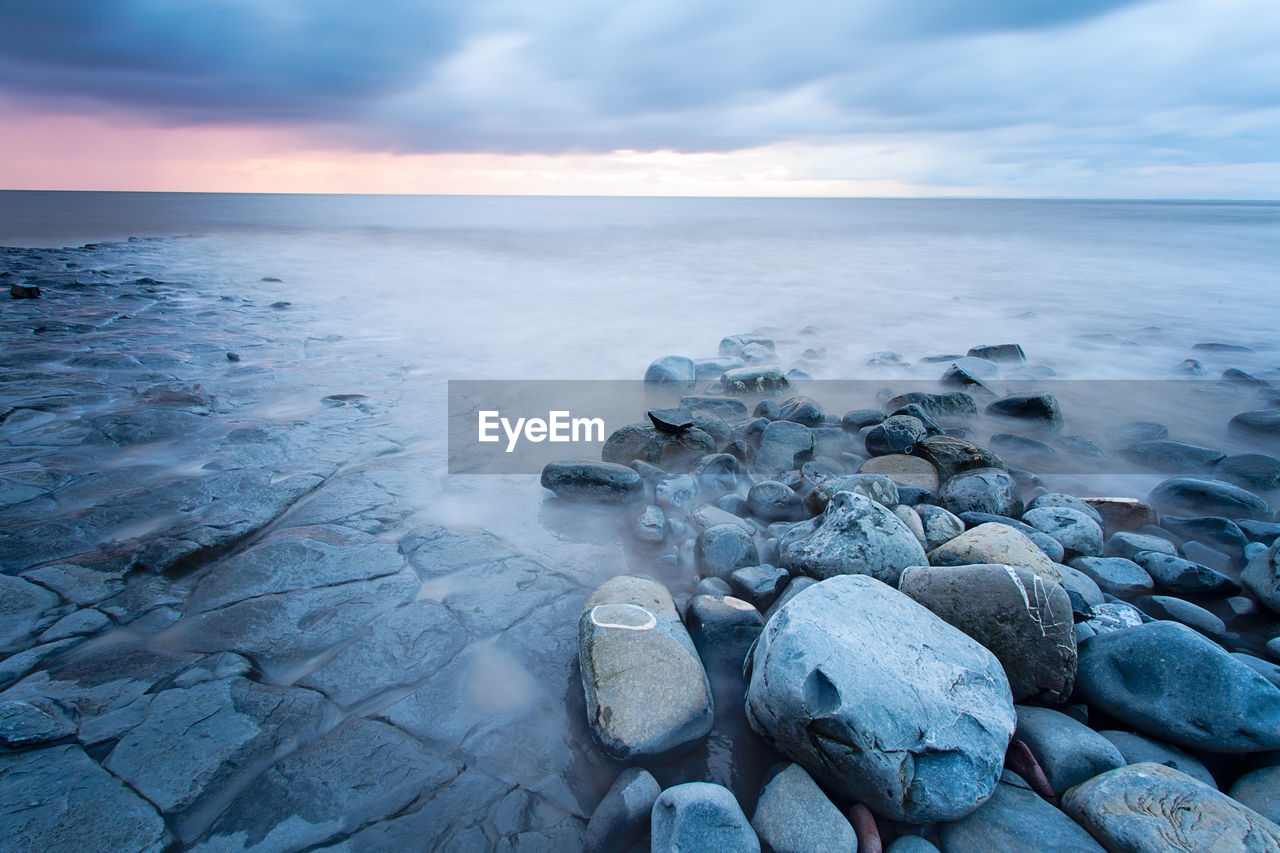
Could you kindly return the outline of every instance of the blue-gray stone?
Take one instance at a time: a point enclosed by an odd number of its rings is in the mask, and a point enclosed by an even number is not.
[[[1238,593],[1242,587],[1236,581],[1218,571],[1186,559],[1165,553],[1152,551],[1141,551],[1134,555],[1133,562],[1143,568],[1162,589],[1181,595],[1229,596]]]
[[[1273,408],[1240,413],[1231,418],[1228,425],[1232,429],[1250,436],[1274,440],[1280,437],[1280,409]]]
[[[778,521],[799,521],[810,516],[796,491],[783,483],[771,479],[753,484],[748,492],[746,505],[749,514],[766,524]]]
[[[768,476],[773,476],[781,472],[797,469],[812,459],[814,450],[814,440],[812,431],[803,425],[788,421],[774,421],[765,426],[761,435],[760,446],[753,463],[755,469]]]
[[[691,853],[698,851],[725,853],[760,853],[759,840],[732,793],[722,786],[703,782],[691,782],[673,786],[663,791],[656,800],[651,813],[651,853]]]
[[[1271,766],[1252,771],[1243,775],[1233,784],[1228,793],[1231,798],[1260,814],[1274,823],[1280,823],[1280,766]]]
[[[981,345],[970,348],[967,352],[967,356],[979,359],[983,359],[993,362],[1016,363],[1024,363],[1026,359],[1025,353],[1020,345],[1015,343],[1008,343],[1004,344]]]
[[[971,527],[989,523],[1004,524],[1018,531],[1028,538],[1051,560],[1056,563],[1062,562],[1066,556],[1066,552],[1061,542],[1042,531],[1022,521],[1005,516],[982,512],[971,512],[960,513],[960,518]]]
[[[1020,705],[1016,708],[1018,720],[1016,736],[1025,742],[1043,769],[1053,789],[1058,794],[1100,773],[1126,764],[1123,755],[1112,743],[1089,727],[1067,715],[1047,708]]]
[[[1105,730],[1097,732],[1115,746],[1123,756],[1127,764],[1147,762],[1162,764],[1187,774],[1212,787],[1217,787],[1215,780],[1204,764],[1183,750],[1136,733],[1117,730]]]
[[[917,442],[927,434],[924,423],[920,419],[906,415],[893,415],[868,430],[864,438],[864,442],[868,455],[875,456],[911,453]]]
[[[776,853],[808,853],[812,851],[830,851],[834,853],[856,853],[858,846],[853,827],[800,764],[789,763],[778,766],[764,784],[751,823],[763,845]]]
[[[751,604],[732,596],[714,597],[703,594],[692,597],[687,609],[686,621],[689,632],[702,662],[713,682],[727,675],[739,684],[746,654],[758,637],[764,625],[763,617]]]
[[[775,393],[791,389],[791,383],[778,367],[763,365],[752,365],[750,366],[726,370],[721,379],[725,392],[729,394],[745,395]]]
[[[1250,540],[1234,521],[1226,518],[1209,516],[1187,517],[1164,515],[1161,519],[1160,526],[1182,540],[1197,540],[1227,552],[1238,552]]]
[[[1010,772],[1006,772],[991,799],[970,815],[960,820],[939,826],[943,853],[1076,853],[1103,853],[1104,849],[1083,828],[1029,789],[1025,782]]]
[[[1226,633],[1226,627],[1223,620],[1204,608],[1177,597],[1158,595],[1146,595],[1133,599],[1133,604],[1153,619],[1166,619],[1181,623],[1215,639],[1222,639]]]
[[[639,841],[649,826],[653,806],[661,792],[661,787],[653,776],[643,768],[629,767],[619,775],[592,814],[584,835],[585,850],[589,853],[623,853]]]
[[[889,509],[877,502],[850,492],[840,491],[831,498],[823,514],[794,528],[785,541],[780,541],[780,560],[783,568],[823,579],[842,574],[867,574],[895,586],[904,567],[928,563],[923,548],[909,528]]]
[[[1219,516],[1231,519],[1246,519],[1271,520],[1271,511],[1266,501],[1240,487],[1219,481],[1189,477],[1177,477],[1163,482],[1155,487],[1148,496],[1147,501],[1160,512],[1194,516]]]
[[[1106,541],[1103,552],[1107,557],[1119,557],[1132,560],[1133,556],[1142,551],[1153,551],[1177,556],[1176,546],[1167,539],[1160,536],[1126,531],[1119,531],[1111,535]]]
[[[985,410],[987,414],[1000,416],[1030,422],[1042,428],[1055,431],[1063,428],[1064,420],[1058,402],[1051,394],[1014,394],[990,403]]]
[[[995,468],[983,468],[964,471],[956,474],[945,481],[940,490],[941,505],[957,515],[972,511],[1017,518],[1024,512],[1024,505],[1018,485],[1008,472]]]
[[[694,362],[689,358],[681,356],[667,355],[652,362],[646,371],[644,378],[645,383],[671,386],[683,389],[692,387],[696,379],[696,370]]]
[[[1280,614],[1280,540],[1278,540],[1265,551],[1252,557],[1241,574],[1241,581],[1258,600],[1274,613]]]
[[[643,498],[644,489],[640,474],[625,465],[607,462],[580,461],[548,463],[544,468],[541,477],[541,484],[561,498],[574,500],[595,501],[606,503],[631,503]]]
[[[921,520],[925,535],[925,546],[928,551],[934,550],[964,532],[965,528],[964,522],[954,514],[944,508],[929,504],[920,504],[915,507],[917,513]]]
[[[915,823],[957,819],[979,806],[994,790],[1015,722],[1009,683],[994,654],[902,593],[868,576],[845,575],[818,583],[797,594],[771,616],[750,659],[747,713],[752,726],[834,792],[864,804],[883,817]]]
[[[729,575],[728,581],[734,595],[750,602],[762,611],[768,608],[788,584],[790,577],[786,570],[767,564],[737,569]]]
[[[1154,587],[1154,582],[1150,575],[1137,563],[1123,557],[1076,557],[1067,564],[1093,580],[1102,591],[1114,595],[1135,595],[1150,592]]]
[[[1165,474],[1202,474],[1211,471],[1215,464],[1227,457],[1219,450],[1163,439],[1137,442],[1128,446],[1120,453],[1127,459],[1149,470]]]
[[[1067,494],[1050,492],[1039,495],[1026,505],[1028,510],[1053,507],[1064,507],[1074,509],[1084,513],[1094,520],[1099,526],[1103,526],[1103,518],[1095,508],[1081,499]]]
[[[705,576],[709,575],[726,579],[736,569],[760,564],[760,560],[754,537],[741,526],[733,523],[721,523],[712,525],[700,531],[695,544],[695,554],[699,572]]]
[[[1103,547],[1103,532],[1101,526],[1086,513],[1075,508],[1045,506],[1029,510],[1023,514],[1022,521],[1057,540],[1067,552],[1074,556],[1099,556]]]

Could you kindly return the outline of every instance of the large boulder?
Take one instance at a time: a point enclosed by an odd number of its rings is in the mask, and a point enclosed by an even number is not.
[[[863,804],[884,817],[914,823],[954,820],[974,810],[993,793],[1016,722],[1007,677],[991,652],[902,593],[868,576],[851,575],[832,578],[804,589],[779,608],[768,621],[750,661],[747,713],[754,730],[772,739],[779,749],[835,792]]]
[[[639,474],[625,465],[586,460],[574,462],[555,462],[546,464],[541,475],[541,485],[555,493],[559,497],[570,500],[593,501],[604,503],[632,503],[641,500],[644,494],[643,483]]]
[[[1165,481],[1156,486],[1148,496],[1147,501],[1157,510],[1163,513],[1191,516],[1217,516],[1234,519],[1270,520],[1271,509],[1265,500],[1237,486],[1214,480],[1189,477],[1177,477]]]
[[[1169,621],[1155,621],[1094,636],[1081,647],[1077,671],[1077,693],[1090,705],[1152,737],[1188,748],[1222,752],[1251,752],[1280,749],[1280,689],[1213,642],[1185,625]]]
[[[760,853],[759,840],[732,793],[720,785],[702,782],[691,782],[673,786],[663,791],[654,804],[651,814],[651,850],[655,853],[687,853],[691,851],[722,851],[726,853]]]
[[[1026,568],[1047,581],[1061,583],[1061,576],[1055,564],[1028,537],[1008,525],[997,523],[984,523],[970,529],[940,546],[929,553],[929,563],[933,565],[998,564]]]
[[[697,741],[710,731],[713,720],[712,695],[708,679],[689,635],[680,620],[669,592],[659,582],[645,576],[618,576],[605,583],[588,598],[579,622],[579,659],[590,727],[608,756],[624,762],[661,755]]]
[[[860,495],[842,491],[832,497],[822,515],[793,529],[792,534],[779,544],[781,566],[822,580],[842,574],[866,574],[895,586],[904,567],[926,563],[924,549],[909,528],[890,510],[881,504]]]
[[[1076,648],[1071,600],[1061,585],[1049,583],[1028,570],[1004,565],[985,564],[944,567],[915,566],[904,570],[899,583],[900,590],[992,651],[1001,663],[1008,678],[1015,703],[1030,699],[1048,704],[1061,704],[1070,697],[1075,676]]]
[[[967,470],[954,476],[944,483],[940,492],[941,504],[950,511],[958,515],[968,512],[979,512],[1015,518],[1023,514],[1024,506],[1020,491],[1013,477],[1004,470],[993,468]]]
[[[1109,850],[1130,853],[1166,853],[1172,851],[1280,851],[1280,828],[1253,810],[1185,774],[1160,764],[1138,763],[1108,771],[1068,791],[1062,798],[1062,809],[1084,827]]]

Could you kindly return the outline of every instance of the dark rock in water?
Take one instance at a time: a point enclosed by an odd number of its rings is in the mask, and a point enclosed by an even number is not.
[[[916,824],[957,819],[983,803],[994,790],[1015,721],[1007,680],[996,658],[986,649],[903,594],[868,576],[836,577],[805,589],[772,614],[751,657],[746,709],[753,728],[772,739],[779,749],[835,792],[865,805],[884,817]]]
[[[1017,464],[1029,465],[1037,467],[1052,466],[1056,461],[1058,454],[1054,448],[1043,441],[1019,435],[1007,433],[998,433],[992,435],[989,443],[992,449],[999,454],[1001,458]]]
[[[639,474],[627,466],[608,462],[579,461],[549,463],[544,467],[541,477],[541,485],[563,499],[595,501],[606,503],[629,503],[643,499],[643,484]]]
[[[1014,527],[1001,523],[984,523],[968,530],[929,553],[929,563],[934,566],[953,566],[973,564],[996,564],[1026,568],[1048,581],[1059,583],[1061,577],[1054,562],[1029,538]]]
[[[1230,596],[1240,592],[1240,584],[1229,577],[1213,569],[1183,558],[1155,551],[1141,551],[1132,556],[1133,562],[1143,568],[1161,588],[1178,595]]]
[[[757,470],[769,476],[801,467],[806,462],[812,459],[814,448],[813,432],[805,426],[788,421],[775,421],[765,426],[761,438],[760,447],[755,456],[754,465]]]
[[[1248,536],[1251,542],[1267,544],[1272,543],[1280,536],[1280,523],[1242,519],[1237,521],[1237,526]]]
[[[1256,812],[1274,823],[1280,823],[1280,766],[1270,766],[1244,774],[1233,784],[1228,793],[1230,798]]]
[[[731,573],[728,579],[733,595],[749,602],[762,611],[766,610],[784,590],[790,580],[789,574],[783,569],[766,564],[738,569]]]
[[[913,417],[921,421],[927,434],[932,435],[942,434],[942,428],[930,413],[917,403],[910,403],[891,412],[889,416],[906,416]]]
[[[1114,595],[1135,595],[1150,592],[1154,587],[1154,580],[1143,568],[1134,561],[1121,557],[1078,557],[1071,560],[1068,565],[1085,574],[1097,584],[1102,591]]]
[[[1226,633],[1226,627],[1222,620],[1204,608],[1176,597],[1159,595],[1146,595],[1134,599],[1133,604],[1153,619],[1171,620],[1188,626],[1213,639],[1223,638]]]
[[[654,361],[647,369],[644,378],[644,383],[684,388],[692,387],[696,379],[696,369],[693,361],[687,357],[668,355]]]
[[[720,358],[700,359],[694,360],[695,380],[717,380],[721,378],[725,371],[746,366],[745,362],[740,358],[734,357],[718,357]]]
[[[873,426],[884,421],[885,415],[877,410],[852,410],[844,415],[842,419],[842,428],[850,432],[857,432],[868,426]]]
[[[1010,363],[1024,363],[1026,359],[1025,353],[1020,345],[1015,343],[1008,344],[982,345],[973,347],[968,350],[967,356],[993,362]]]
[[[794,397],[780,404],[778,419],[790,421],[810,427],[815,427],[823,424],[823,415],[821,407],[814,401],[806,397]]]
[[[726,393],[744,395],[774,393],[790,389],[790,382],[777,367],[761,366],[751,366],[724,371],[722,382]]]
[[[751,486],[747,498],[747,508],[749,513],[766,524],[778,521],[800,521],[810,516],[796,491],[780,482],[774,481],[762,481]]]
[[[1264,605],[1274,613],[1280,614],[1280,540],[1276,540],[1267,550],[1252,557],[1241,574],[1241,582]]]
[[[1186,376],[1205,376],[1206,370],[1202,363],[1195,359],[1187,358],[1170,369],[1174,374]]]
[[[1205,473],[1211,470],[1214,465],[1225,458],[1225,454],[1217,450],[1169,440],[1152,440],[1135,443],[1123,449],[1120,453],[1127,459],[1152,471],[1175,474]]]
[[[1204,342],[1193,345],[1192,349],[1195,351],[1218,353],[1253,354],[1256,352],[1253,348],[1247,346],[1217,342]]]
[[[1124,757],[1116,747],[1091,728],[1064,714],[1047,708],[1017,706],[1018,727],[1015,736],[1026,743],[1044,771],[1055,793],[1060,795],[1068,789],[1101,773],[1125,765]]]
[[[901,415],[895,415],[887,418],[881,423],[870,428],[864,439],[867,453],[872,456],[879,456],[891,454],[910,454],[918,441],[927,434],[924,425],[918,418]]]
[[[1280,459],[1264,454],[1248,453],[1229,456],[1218,463],[1214,469],[1213,474],[1215,479],[1224,480],[1243,487],[1265,491],[1280,488]]]
[[[664,409],[648,410],[647,416],[654,427],[660,431],[672,433],[677,433],[693,427],[692,413],[686,409]]]
[[[1201,762],[1187,753],[1177,748],[1132,732],[1113,730],[1104,730],[1098,732],[1115,746],[1123,756],[1126,764],[1149,762],[1165,765],[1186,774],[1212,787],[1217,787],[1213,777]]]
[[[680,398],[679,405],[695,413],[702,412],[716,416],[729,423],[741,422],[747,418],[747,408],[743,402],[732,397],[703,395],[701,396],[685,396]]]
[[[966,417],[977,414],[977,405],[973,397],[966,393],[955,391],[956,392],[939,393],[911,392],[893,397],[885,405],[886,411],[892,412],[910,405],[917,405],[934,418]]]
[[[812,375],[805,371],[797,368],[792,368],[785,373],[785,378],[790,382],[804,381],[813,379]]]
[[[1097,838],[1110,850],[1158,853],[1172,849],[1191,851],[1228,850],[1270,851],[1280,849],[1280,828],[1254,811],[1189,776],[1162,764],[1137,763],[1106,772],[1068,792],[1062,799],[1062,809]]]
[[[930,490],[908,485],[899,485],[899,503],[914,507],[924,504],[930,503],[934,500],[935,496],[934,492]]]
[[[914,566],[904,570],[898,589],[996,654],[1008,678],[1014,701],[1032,700],[1057,705],[1069,699],[1075,675],[1076,651],[1071,602],[1061,585],[1047,583],[1029,570],[1000,565],[984,564],[948,567]]]
[[[278,310],[285,310],[292,307],[292,303],[284,300],[271,303],[269,307]]]
[[[1086,512],[1067,506],[1044,506],[1024,512],[1021,520],[1058,541],[1070,556],[1099,556],[1103,551],[1103,532],[1101,526]]]
[[[232,362],[241,362],[241,356],[234,352],[227,352],[225,357],[227,361]]]
[[[1105,451],[1093,441],[1082,435],[1068,435],[1059,439],[1058,444],[1065,452],[1080,460],[1104,461],[1106,457]]]
[[[866,574],[895,585],[905,567],[927,563],[925,552],[917,539],[900,519],[884,506],[863,496],[841,491],[832,496],[823,514],[793,530],[793,537],[780,544],[781,567],[822,579],[844,574]]]
[[[850,823],[801,766],[792,762],[776,766],[765,781],[751,823],[766,849],[781,853],[808,851],[840,851],[846,853],[857,850],[857,839]]]
[[[958,359],[947,368],[939,379],[939,384],[945,386],[966,389],[988,396],[994,396],[993,392],[987,387],[980,376],[972,369],[972,365],[964,366],[960,363],[966,359]],[[973,362],[979,362],[983,361],[974,359]]]
[[[722,786],[704,782],[689,782],[671,787],[662,792],[653,806],[651,821],[651,853],[684,853],[688,851],[714,851],[726,853],[759,853],[761,843],[731,792]]]
[[[964,523],[971,527],[989,523],[1003,524],[1017,530],[1033,542],[1052,562],[1059,563],[1066,557],[1065,550],[1060,542],[1039,529],[1011,517],[989,513],[968,511],[958,514]]]
[[[963,471],[950,477],[943,485],[940,492],[941,505],[957,515],[972,511],[1016,518],[1023,513],[1024,506],[1020,491],[1014,480],[1006,471],[996,468],[984,468]]]
[[[775,350],[774,340],[766,336],[746,334],[729,336],[722,339],[719,346],[719,355],[723,357],[740,357],[746,346],[754,344],[769,350]]]
[[[985,413],[1030,422],[1045,429],[1056,431],[1062,428],[1064,421],[1058,403],[1051,394],[1015,394],[990,403],[986,408]]]
[[[589,723],[606,754],[623,762],[665,754],[701,739],[710,731],[714,719],[709,681],[688,633],[682,624],[667,589],[651,578],[640,576],[618,576],[605,583],[588,598],[579,621],[579,657]]]
[[[27,286],[16,284],[10,286],[10,294],[12,299],[33,299],[40,298],[41,294],[41,289],[37,286]]]
[[[1104,853],[1104,849],[1078,824],[1031,790],[1024,781],[1010,771],[1006,771],[991,798],[973,813],[963,819],[938,827],[944,849],[948,853],[1031,853]],[[889,850],[897,853],[896,843]]]
[[[701,660],[711,679],[714,690],[726,684],[740,686],[745,656],[758,637],[764,625],[763,617],[750,603],[732,596],[717,597],[698,595],[690,600],[686,615],[687,626]]]
[[[940,354],[921,357],[920,361],[924,363],[935,363],[952,362],[966,356],[952,352],[951,354]]]
[[[1160,512],[1182,515],[1210,515],[1236,519],[1245,518],[1263,520],[1269,520],[1272,513],[1266,501],[1236,486],[1212,480],[1187,477],[1179,477],[1164,481],[1155,487],[1148,496],[1147,501]]]
[[[1266,409],[1240,413],[1230,419],[1227,426],[1232,430],[1252,436],[1275,440],[1280,438],[1280,409]]]
[[[1221,380],[1233,384],[1252,387],[1266,388],[1270,387],[1270,383],[1238,368],[1228,368],[1221,374]]]
[[[627,465],[637,459],[674,471],[686,468],[694,461],[703,456],[718,451],[713,437],[697,427],[693,427],[672,432],[660,430],[651,424],[632,424],[618,429],[606,440],[601,452],[605,462]]]
[[[1076,689],[1089,705],[1103,711],[1143,733],[1181,746],[1219,752],[1256,752],[1280,748],[1280,689],[1211,641],[1183,624],[1167,621],[1157,621],[1093,637],[1080,649]]]
[[[1112,534],[1106,541],[1104,548],[1104,554],[1108,557],[1120,557],[1131,559],[1138,553],[1144,551],[1154,551],[1176,556],[1176,548],[1170,540],[1161,536],[1124,531]]]
[[[702,530],[697,537],[695,548],[696,559],[700,574],[726,578],[736,569],[760,564],[760,560],[753,536],[737,523],[721,523],[709,526]]]
[[[927,460],[937,468],[940,479],[944,481],[964,471],[989,468],[1005,468],[1004,463],[992,452],[964,439],[947,436],[929,436],[919,441],[911,454]]]
[[[1229,519],[1220,517],[1184,517],[1165,514],[1161,519],[1161,527],[1182,540],[1195,540],[1212,545],[1227,552],[1236,552],[1241,550],[1248,541],[1247,537],[1236,523]]]
[[[661,792],[661,786],[648,771],[638,767],[629,767],[622,771],[592,814],[584,835],[585,853],[624,853],[640,840],[649,828],[652,808]]]

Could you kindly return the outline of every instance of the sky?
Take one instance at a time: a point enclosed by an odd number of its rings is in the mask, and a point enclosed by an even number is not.
[[[0,188],[284,192],[502,193],[659,195],[1280,198],[1280,2],[1272,0],[556,0],[0,0]]]

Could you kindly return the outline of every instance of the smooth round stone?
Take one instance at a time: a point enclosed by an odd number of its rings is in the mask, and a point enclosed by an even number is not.
[[[738,569],[731,573],[728,580],[734,595],[750,602],[762,611],[773,602],[789,582],[789,574],[783,569],[766,564]]]
[[[709,595],[715,597],[720,597],[731,595],[733,591],[732,587],[723,579],[715,576],[702,578],[695,589],[695,595]]]
[[[1214,470],[1215,478],[1248,488],[1256,489],[1265,491],[1280,488],[1280,460],[1273,456],[1255,453],[1247,453],[1229,456],[1217,464]]]
[[[751,823],[766,848],[778,853],[805,853],[811,851],[840,851],[851,853],[857,849],[857,838],[850,823],[801,766],[793,762],[776,767],[763,786]]]
[[[1175,545],[1167,539],[1159,536],[1125,531],[1121,531],[1111,535],[1106,541],[1103,551],[1106,557],[1121,557],[1131,560],[1134,555],[1143,551],[1153,551],[1176,556],[1177,552]]]
[[[748,492],[746,505],[749,514],[766,524],[781,521],[799,521],[809,516],[799,496],[793,489],[781,482],[769,480],[753,484]]]
[[[1078,557],[1071,560],[1068,564],[1093,580],[1104,593],[1120,596],[1127,596],[1148,593],[1154,589],[1154,582],[1150,575],[1134,561],[1121,557]]]
[[[651,852],[656,853],[689,853],[693,851],[722,851],[726,853],[760,853],[759,840],[732,793],[722,786],[703,782],[691,782],[673,786],[663,791],[654,803],[651,814]]]
[[[885,414],[878,410],[869,409],[865,410],[852,410],[844,415],[841,422],[842,428],[847,431],[856,433],[866,427],[878,424],[885,420]]]
[[[688,358],[680,356],[669,355],[655,360],[647,369],[644,378],[645,383],[671,386],[679,388],[687,388],[692,387],[696,380],[696,370],[694,362]]]
[[[1238,552],[1248,541],[1248,537],[1236,523],[1229,519],[1218,517],[1185,517],[1166,515],[1161,518],[1160,527],[1182,540],[1196,540],[1208,544],[1225,552]]]
[[[1220,618],[1204,608],[1176,597],[1159,595],[1147,595],[1134,599],[1133,604],[1154,619],[1168,619],[1184,624],[1212,638],[1222,638],[1226,633],[1226,626]]]
[[[1131,628],[1095,636],[1080,648],[1077,675],[1077,692],[1086,702],[1143,733],[1179,746],[1225,752],[1252,752],[1280,749],[1280,690],[1215,643],[1182,624],[1169,621],[1155,621]]]
[[[1232,430],[1256,437],[1275,439],[1280,438],[1280,409],[1266,409],[1240,413],[1230,419],[1229,426]]]
[[[804,504],[811,514],[818,515],[824,512],[830,499],[835,494],[843,491],[863,496],[891,508],[899,503],[899,490],[894,481],[883,474],[867,473],[859,473],[834,478],[821,482],[804,497]]]
[[[1069,507],[1056,507],[1047,506],[1029,510],[1023,514],[1022,521],[1057,540],[1068,553],[1083,556],[1096,556],[1101,554],[1103,545],[1103,532],[1101,526],[1083,511]]]
[[[832,496],[822,515],[793,529],[786,539],[780,541],[780,560],[783,568],[823,579],[843,574],[867,574],[896,586],[902,570],[910,565],[919,565],[926,562],[924,549],[909,528],[889,509],[877,502],[851,492],[841,491]]]
[[[1280,821],[1280,766],[1272,766],[1250,772],[1242,776],[1233,784],[1228,793],[1231,798],[1257,812],[1274,823]]]
[[[721,379],[722,385],[727,394],[740,395],[774,393],[790,390],[791,384],[779,368],[771,366],[755,365],[725,371]]]
[[[1093,607],[1103,604],[1105,600],[1104,594],[1094,581],[1090,577],[1066,564],[1055,564],[1062,578],[1061,583],[1071,599],[1073,612],[1085,616],[1091,615]]]
[[[666,538],[666,518],[660,507],[649,505],[638,509],[633,515],[630,521],[632,534],[640,541],[651,545],[657,545],[663,543]]]
[[[1044,771],[1054,791],[1060,795],[1069,788],[1101,773],[1126,764],[1124,757],[1112,743],[1092,729],[1069,716],[1047,708],[1020,705],[1016,707],[1018,724],[1015,736],[1026,743]]]
[[[1164,424],[1150,421],[1131,421],[1115,428],[1108,436],[1108,443],[1113,447],[1125,447],[1139,442],[1161,440],[1168,437],[1168,429]]]
[[[661,792],[660,785],[648,771],[638,767],[629,767],[620,774],[592,814],[584,835],[584,842],[586,853],[613,853],[625,850],[640,840],[649,824],[653,806]]]
[[[696,380],[718,380],[728,370],[746,366],[740,357],[720,357],[694,360],[695,374]]]
[[[894,513],[910,530],[923,547],[926,543],[926,538],[922,522],[919,515],[912,507],[905,505],[900,505],[893,508]]]
[[[1219,481],[1189,477],[1178,477],[1163,482],[1156,486],[1148,496],[1147,501],[1160,512],[1179,515],[1200,516],[1219,516],[1232,519],[1247,519],[1270,520],[1271,510],[1266,501],[1239,487]]]
[[[1132,732],[1116,730],[1102,730],[1097,733],[1109,741],[1122,753],[1126,764],[1150,762],[1167,766],[1184,773],[1211,787],[1217,787],[1214,777],[1201,762],[1189,754],[1168,744]]]
[[[632,503],[642,499],[644,492],[643,483],[639,474],[625,465],[607,462],[580,461],[547,463],[541,474],[541,485],[563,499],[605,503]]]
[[[695,543],[695,556],[700,574],[726,578],[736,569],[761,564],[754,537],[741,526],[734,523],[712,524],[700,532]]]
[[[927,434],[924,424],[918,418],[902,415],[895,415],[887,418],[881,423],[874,426],[866,433],[864,440],[867,453],[872,456],[880,456],[890,454],[906,454],[913,450],[917,442]]]
[[[798,396],[790,399],[779,405],[778,419],[796,422],[812,428],[819,426],[824,422],[823,412],[819,404],[813,400],[807,397]]]
[[[932,417],[963,417],[977,414],[977,406],[972,396],[963,392],[951,392],[935,394],[917,391],[899,395],[889,399],[885,405],[885,411],[895,411],[909,405],[918,405]]]
[[[985,410],[988,415],[993,415],[1031,422],[1042,428],[1055,431],[1063,428],[1064,420],[1058,402],[1051,394],[1015,394],[990,403]]]
[[[997,564],[1026,568],[1048,581],[1060,584],[1060,576],[1054,562],[1028,537],[1013,527],[1000,523],[985,523],[972,528],[928,553],[928,562],[933,566],[975,564]]]
[[[1280,665],[1271,662],[1245,653],[1231,652],[1232,657],[1242,662],[1261,675],[1274,685],[1280,686]]]
[[[1280,827],[1235,800],[1185,774],[1160,764],[1138,763],[1108,771],[1067,792],[1062,799],[1062,809],[1111,850],[1138,853],[1165,853],[1172,849],[1191,851],[1267,851],[1280,850]]]
[[[674,511],[679,514],[688,509],[694,502],[699,492],[696,480],[687,473],[675,476],[669,476],[657,482],[654,487],[655,503],[666,511]]]
[[[938,548],[963,533],[965,529],[963,521],[947,510],[930,504],[920,504],[914,507],[921,521],[925,534],[925,547],[931,551]]]
[[[959,516],[966,525],[975,526],[986,523],[994,523],[1003,524],[1018,530],[1035,544],[1052,561],[1059,564],[1065,557],[1065,550],[1060,542],[1043,532],[1025,523],[1014,518],[987,513],[969,511],[963,513]]]
[[[1165,553],[1150,551],[1140,551],[1133,556],[1133,562],[1142,567],[1161,588],[1178,595],[1230,596],[1238,593],[1241,588],[1239,583],[1218,571],[1186,559]]]
[[[1252,557],[1241,574],[1241,582],[1261,603],[1274,613],[1280,614],[1280,539],[1265,551]]]
[[[1148,621],[1138,609],[1125,602],[1117,600],[1093,606],[1091,615],[1085,622],[1077,624],[1077,629],[1085,625],[1091,632],[1091,637],[1138,626]]]
[[[940,436],[929,436],[918,442],[912,455],[925,459],[935,466],[942,481],[950,478],[964,471],[989,468],[1003,468],[1004,464],[997,455],[982,447],[964,439],[946,435]]]
[[[953,476],[944,483],[940,492],[941,505],[957,515],[971,511],[988,513],[1016,518],[1022,514],[1024,506],[1018,485],[1009,473],[1001,469],[987,468],[966,471]]]
[[[718,597],[699,595],[692,598],[687,609],[686,619],[688,630],[701,659],[714,683],[718,677],[728,674],[738,681],[746,654],[759,635],[764,623],[763,617],[750,603],[732,596]]]
[[[1007,462],[1039,469],[1054,466],[1058,456],[1057,450],[1045,442],[1016,434],[998,433],[991,436],[989,446]]]
[[[1024,781],[1011,772],[1006,772],[991,799],[970,815],[957,821],[941,825],[938,829],[944,853],[1067,853],[1103,853],[1103,849],[1083,828],[1029,789]]]
[[[1021,364],[1026,362],[1026,357],[1022,347],[1014,342],[1005,344],[981,345],[970,348],[966,355],[970,357],[996,362]]]
[[[626,466],[638,459],[670,471],[682,470],[698,459],[717,450],[715,439],[697,426],[675,432],[669,432],[657,429],[652,423],[638,423],[621,427],[609,436],[601,450],[601,455],[605,462]]]
[[[753,464],[756,469],[767,476],[772,476],[782,472],[796,469],[812,459],[815,446],[813,434],[809,428],[797,423],[786,421],[773,421],[766,425],[761,434],[760,445]]]
[[[907,486],[925,490],[930,493],[936,493],[939,486],[938,472],[930,462],[915,456],[899,454],[891,454],[871,458],[864,462],[859,469],[859,473],[887,475],[898,487]]]

